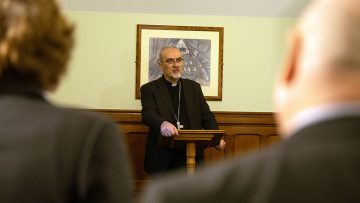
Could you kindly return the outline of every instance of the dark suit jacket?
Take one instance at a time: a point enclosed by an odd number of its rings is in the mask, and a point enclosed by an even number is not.
[[[154,181],[146,192],[142,202],[161,203],[167,202],[176,203],[193,203],[202,202],[211,203],[234,202],[249,203],[284,202],[288,203],[321,202],[327,203],[338,202],[360,202],[360,117],[345,117],[343,118],[324,122],[305,128],[286,140],[266,151],[229,161],[197,173],[194,177],[174,176],[168,177],[162,180]]]
[[[23,203],[35,203],[46,202],[51,203],[64,202],[131,202],[132,188],[130,172],[124,143],[116,125],[106,119],[90,113],[56,107],[48,103],[37,89],[16,85],[0,84],[0,202]]]
[[[141,86],[142,117],[143,122],[151,129],[147,138],[145,158],[144,166],[146,171],[150,173],[161,171],[164,171],[168,165],[172,155],[172,151],[167,148],[158,147],[161,136],[160,127],[162,122],[166,121],[170,122],[176,126],[175,116],[175,111],[172,104],[171,99],[164,77],[160,78]],[[186,79],[181,79],[188,116],[190,129],[218,129],[217,123],[204,98],[200,85],[194,81]],[[197,150],[201,153],[202,153],[202,150]]]

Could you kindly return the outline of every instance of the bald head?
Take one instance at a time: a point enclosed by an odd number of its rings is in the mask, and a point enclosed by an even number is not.
[[[279,78],[276,89],[276,106],[278,114],[278,121],[282,134],[288,134],[297,126],[293,122],[293,118],[299,113],[309,108],[333,104],[352,102],[360,102],[360,59],[360,8],[358,0],[318,0],[313,2],[303,14],[293,32],[291,33],[288,50],[285,60],[283,70]]]
[[[321,66],[324,68],[360,68],[360,6],[358,0],[320,0],[314,2],[304,13],[298,26],[299,31],[303,39],[303,48],[304,56],[303,61],[309,62],[311,66]]]

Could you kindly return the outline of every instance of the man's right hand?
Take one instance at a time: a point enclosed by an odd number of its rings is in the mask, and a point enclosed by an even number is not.
[[[176,127],[172,124],[169,122],[165,121],[161,124],[160,131],[163,136],[169,137],[174,135],[178,135],[178,131]]]

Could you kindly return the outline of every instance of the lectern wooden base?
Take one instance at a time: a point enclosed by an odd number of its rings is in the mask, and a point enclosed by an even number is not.
[[[187,167],[187,171],[188,175],[193,175],[195,172],[195,164],[196,148],[200,149],[212,146],[219,144],[219,142],[223,135],[225,131],[223,130],[179,130],[179,136],[174,136],[172,145],[171,146],[175,148],[181,147],[185,147],[184,145],[186,144]]]
[[[196,147],[195,143],[187,143],[186,146],[187,165],[187,174],[189,175],[193,175],[195,172],[195,161],[196,151]]]

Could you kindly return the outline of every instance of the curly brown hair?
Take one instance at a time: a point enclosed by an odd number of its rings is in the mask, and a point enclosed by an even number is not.
[[[73,34],[74,26],[67,21],[61,12],[55,0],[0,0],[0,79],[4,76],[6,72],[14,72],[22,77],[26,76],[32,83],[40,85],[43,89],[48,89],[57,84],[61,76],[66,70],[66,66],[69,60],[74,41]]]

